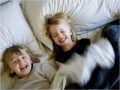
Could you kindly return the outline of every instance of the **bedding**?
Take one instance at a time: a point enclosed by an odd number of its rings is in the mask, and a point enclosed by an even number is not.
[[[101,31],[101,28],[98,29],[98,27],[99,27],[113,20],[114,20],[119,17],[120,5],[120,0],[40,0],[32,1],[26,0],[23,4],[23,9],[30,23],[30,24],[33,28],[33,32],[34,32],[36,37],[38,38],[39,42],[41,42],[46,46],[52,50],[52,44],[50,40],[45,34],[44,30],[43,26],[44,28],[45,15],[50,14],[55,14],[55,13],[63,11],[64,12],[72,19],[73,23],[73,28],[78,36],[79,39],[86,37],[91,38],[92,41],[95,41],[97,35],[98,39],[100,35],[99,34],[101,33],[96,33]]]
[[[11,0],[0,0],[0,6],[10,1]]]
[[[27,42],[31,44],[30,46],[32,46],[36,49],[33,49],[37,51],[36,52],[42,53],[41,51],[39,52],[39,49],[37,45],[37,41],[35,40],[35,36],[33,36],[33,34],[24,17],[21,9],[19,6],[20,5],[16,2],[15,1],[7,3],[4,5],[0,6],[0,13],[1,11],[0,18],[1,22],[0,23],[1,29],[4,29],[0,31],[1,35],[1,38],[2,39],[1,42],[2,42],[3,41],[5,42],[6,39],[6,43],[8,42],[10,42],[7,44],[4,45],[6,45],[10,45],[8,44],[11,43],[13,44],[22,42],[26,42],[27,44]],[[4,44],[1,43],[1,47],[1,48],[5,47],[8,47],[6,46],[5,46],[2,47]],[[2,37],[6,37],[4,38],[3,39]]]
[[[47,60],[49,56],[45,55],[46,52],[51,54],[52,49],[52,44],[50,40],[45,34],[43,27],[44,27],[44,19],[45,15],[50,14],[54,14],[58,12],[63,11],[71,17],[73,21],[73,28],[75,31],[79,39],[86,37],[91,39],[93,42],[98,40],[99,37],[100,39],[101,31],[102,27],[103,29],[103,25],[109,22],[119,18],[120,12],[120,0],[33,0],[0,0],[0,50],[0,89],[5,90],[11,87],[15,80],[11,80],[8,76],[7,72],[2,73],[4,68],[3,69],[3,64],[1,61],[2,55],[4,50],[8,47],[14,44],[23,44],[28,46],[29,47],[36,53],[44,56],[40,58],[43,61]],[[51,58],[49,63],[54,67],[57,68],[53,58]],[[65,77],[61,77],[66,83]],[[21,8],[19,4],[19,3],[21,3]],[[64,84],[63,82],[63,86],[64,88]]]

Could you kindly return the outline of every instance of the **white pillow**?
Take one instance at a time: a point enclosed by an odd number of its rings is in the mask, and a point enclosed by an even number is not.
[[[0,0],[0,6],[10,1],[11,0]]]
[[[75,29],[77,33],[82,33],[91,31],[91,30],[96,28],[109,22],[119,17],[115,16],[118,15],[119,7],[120,0],[40,0],[32,1],[27,0],[23,3],[23,7],[30,23],[33,28],[35,34],[39,41],[41,42],[51,49],[52,49],[52,44],[51,42],[46,36],[43,29],[44,18],[46,14],[53,14],[62,11],[69,15],[72,18],[73,22],[74,29]],[[87,35],[88,34],[84,35],[87,36]]]
[[[7,3],[4,5],[0,6],[0,13],[1,11],[0,18],[0,39],[1,39],[0,41],[4,43],[0,43],[0,52],[4,47],[6,48],[11,45],[14,44],[21,43],[25,44],[24,43],[29,46],[32,48],[30,49],[34,49],[32,50],[36,52],[34,53],[38,53],[40,54],[44,53],[42,51],[45,49],[41,48],[40,50],[37,42],[28,24],[25,19],[21,9],[18,2],[14,1],[10,1],[12,2]]]

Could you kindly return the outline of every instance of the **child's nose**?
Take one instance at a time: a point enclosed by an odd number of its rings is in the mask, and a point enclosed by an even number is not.
[[[59,38],[63,37],[63,35],[61,34],[59,34]]]
[[[26,62],[22,59],[19,59],[19,63],[20,65],[24,65],[25,63]]]

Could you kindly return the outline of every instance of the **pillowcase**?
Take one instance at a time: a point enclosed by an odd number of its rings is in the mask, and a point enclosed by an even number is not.
[[[33,31],[40,42],[41,42],[52,50],[52,44],[50,40],[45,34],[44,29],[43,31],[44,23],[45,19],[44,19],[46,14],[54,14],[61,11],[66,13],[69,17],[70,16],[73,21],[73,24],[75,32],[77,33],[80,38],[82,34],[82,39],[83,37],[87,37],[89,36],[87,32],[92,31],[94,32],[91,33],[96,33],[92,30],[107,23],[119,17],[115,15],[118,15],[119,4],[120,2],[119,0],[42,0],[32,1],[27,0],[22,4],[26,15],[29,21],[31,26],[33,27]],[[83,33],[87,33],[85,34],[83,36]],[[92,36],[92,34],[89,35]]]
[[[0,6],[10,1],[11,0],[0,0]]]
[[[2,6],[0,6],[0,10],[1,12],[0,17],[1,23],[0,21],[0,26],[2,26],[0,32],[0,39],[1,39],[0,41],[4,43],[0,43],[1,44],[0,47],[0,51],[4,49],[1,48],[6,48],[11,45],[14,44],[20,43],[24,43],[33,49],[34,52],[37,53],[42,54],[43,52],[41,51],[44,51],[44,48],[39,49],[38,43],[37,42],[29,26],[24,17],[20,7],[19,8],[19,3],[15,1],[12,1]]]

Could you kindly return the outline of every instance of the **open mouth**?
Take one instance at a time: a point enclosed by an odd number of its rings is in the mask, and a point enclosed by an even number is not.
[[[22,71],[25,71],[28,67],[28,65],[25,66],[19,69]]]
[[[60,40],[60,43],[62,43],[66,40],[66,36],[65,38]]]

